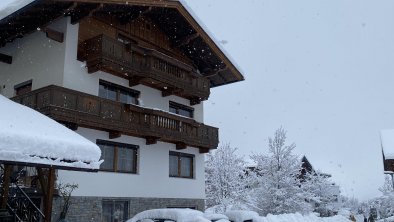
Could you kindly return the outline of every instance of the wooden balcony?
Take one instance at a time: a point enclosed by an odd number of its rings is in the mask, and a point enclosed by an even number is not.
[[[155,88],[161,90],[163,96],[176,95],[189,99],[192,105],[197,104],[204,100],[208,99],[210,92],[210,83],[209,79],[195,72],[192,67],[160,52],[154,50],[141,47],[131,43],[125,44],[117,40],[104,35],[99,35],[80,44],[78,51],[78,60],[86,61],[89,73],[93,73],[99,70],[107,72],[125,78],[129,79],[130,85],[144,84]]]
[[[173,114],[163,111],[145,108],[139,106],[121,103],[109,100],[72,90],[52,85],[13,98],[13,100],[34,109],[75,130],[78,126],[106,131],[109,132],[109,138],[116,138],[123,134],[138,137],[145,138],[147,144],[153,144],[158,141],[162,141],[176,144],[176,149],[183,149],[189,146],[199,148],[201,153],[207,152],[211,149],[217,148],[218,144],[218,129],[214,127],[209,126],[199,123],[192,119]]]

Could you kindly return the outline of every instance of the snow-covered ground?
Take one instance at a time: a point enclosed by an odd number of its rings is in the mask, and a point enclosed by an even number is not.
[[[339,215],[331,217],[327,217],[321,218],[323,217],[317,217],[316,215],[312,214],[306,215],[302,215],[298,213],[293,214],[272,215],[270,215],[270,214],[265,217],[260,217],[258,221],[261,222],[350,222],[350,220],[349,220],[343,216]]]
[[[227,221],[242,222],[246,221],[261,222],[351,222],[346,217],[341,215],[337,215],[332,217],[327,217],[323,218],[319,217],[314,214],[303,215],[299,213],[290,214],[272,215],[270,214],[265,217],[261,217],[255,212],[251,211],[235,210],[226,212],[225,215],[208,213],[203,214],[202,212],[196,210],[186,209],[157,209],[147,210],[139,213],[132,218],[126,222],[139,222],[148,219],[167,219],[172,220],[177,222],[206,221],[211,221],[219,219],[223,221]]]
[[[394,222],[394,216],[384,219],[378,220],[375,222]]]

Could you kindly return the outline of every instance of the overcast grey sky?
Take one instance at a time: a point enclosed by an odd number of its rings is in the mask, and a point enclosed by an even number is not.
[[[333,180],[341,185],[346,195],[364,199],[379,195],[378,187],[383,184],[383,169],[380,144],[379,130],[394,127],[394,1],[390,0],[366,1],[352,0],[225,0],[187,0],[188,4],[229,53],[243,70],[246,81],[213,89],[209,101],[205,103],[205,119],[208,124],[220,127],[220,140],[239,148],[240,153],[247,156],[252,152],[267,152],[267,137],[271,136],[278,127],[283,126],[288,132],[288,141],[297,143],[296,154],[305,154],[316,168],[333,175]]]

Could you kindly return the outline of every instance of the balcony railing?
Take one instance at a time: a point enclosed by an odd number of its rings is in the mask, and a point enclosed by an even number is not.
[[[80,44],[79,49],[79,54],[78,58],[81,60],[86,60],[89,74],[100,70],[115,74],[130,79],[130,84],[146,84],[163,91],[163,95],[175,94],[190,99],[192,104],[208,99],[210,92],[210,83],[209,79],[198,74],[189,66],[171,57],[157,51],[145,48],[132,44],[125,44],[117,40],[104,35],[99,35]]]
[[[37,110],[46,115],[60,122],[77,126],[108,131],[114,135],[118,135],[122,134],[145,138],[147,139],[147,144],[154,143],[158,140],[176,144],[178,149],[182,149],[188,146],[200,148],[201,153],[218,146],[218,129],[214,127],[209,126],[199,123],[192,119],[173,114],[163,111],[117,102],[80,92],[52,85],[13,98],[13,100],[27,106]]]

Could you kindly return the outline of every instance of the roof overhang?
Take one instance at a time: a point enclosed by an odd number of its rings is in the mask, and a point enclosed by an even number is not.
[[[390,129],[388,130],[381,130],[380,135],[381,133],[381,144],[383,161],[384,167],[384,171],[386,172],[390,171],[393,172],[394,170],[394,130]]]
[[[202,24],[187,5],[184,1],[160,0],[36,0],[4,18],[0,22],[0,29],[3,30],[0,34],[0,45],[3,45],[45,26],[54,20],[64,16],[70,16],[75,23],[86,16],[96,13],[104,13],[109,11],[119,14],[120,18],[126,18],[130,19],[141,14],[141,12],[158,24],[169,37],[173,46],[181,50],[186,56],[190,58],[203,75],[209,78],[211,82],[211,87],[214,87],[244,80],[243,76],[234,62],[220,45]]]

